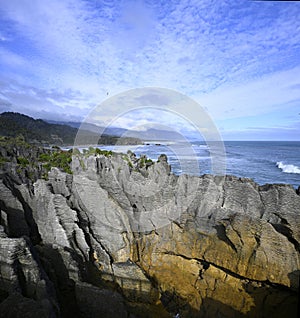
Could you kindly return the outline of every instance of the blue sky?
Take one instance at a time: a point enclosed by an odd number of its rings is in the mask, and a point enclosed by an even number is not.
[[[39,118],[62,120],[82,120],[97,105],[110,96],[132,88],[152,86],[173,89],[192,98],[207,110],[225,140],[300,140],[300,2],[235,0],[147,1],[50,0],[1,0],[0,8],[0,111],[17,111]],[[145,123],[153,121],[153,117],[142,116]],[[129,129],[132,121],[124,122],[125,127]],[[163,124],[168,125],[167,118]]]

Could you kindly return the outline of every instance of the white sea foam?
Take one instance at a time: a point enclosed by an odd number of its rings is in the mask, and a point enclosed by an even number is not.
[[[300,174],[300,167],[296,166],[292,164],[285,164],[281,161],[276,163],[276,166],[280,169],[285,173],[293,173]]]

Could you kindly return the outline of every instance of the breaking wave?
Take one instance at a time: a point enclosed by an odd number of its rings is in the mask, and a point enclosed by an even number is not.
[[[281,161],[276,163],[276,166],[280,169],[285,173],[293,173],[300,174],[300,169],[299,167],[292,164],[285,164]]]

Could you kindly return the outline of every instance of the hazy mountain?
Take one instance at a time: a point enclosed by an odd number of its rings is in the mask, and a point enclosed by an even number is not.
[[[168,140],[181,140],[184,138],[179,133],[172,131],[161,129],[150,128],[143,131],[130,130],[122,128],[116,127],[110,127],[104,128],[91,123],[71,122],[62,122],[49,120],[47,122],[55,124],[67,125],[72,127],[79,128],[96,133],[101,133],[104,135],[109,135],[121,137],[125,137],[138,138],[145,141],[155,140],[159,141]]]
[[[46,122],[54,124],[67,125],[71,127],[79,129],[80,128],[84,130],[85,130],[97,133],[97,134],[102,133],[105,135],[109,135],[116,136],[120,137],[128,131],[127,129],[112,127],[106,128],[90,123],[82,122],[84,123],[78,122],[68,122],[64,121],[60,122],[60,121],[49,120],[45,120]]]
[[[126,136],[131,137],[139,138],[146,141],[155,140],[159,141],[170,140],[182,140],[183,136],[177,132],[171,131],[151,128],[144,131],[137,131],[131,130],[126,133]]]

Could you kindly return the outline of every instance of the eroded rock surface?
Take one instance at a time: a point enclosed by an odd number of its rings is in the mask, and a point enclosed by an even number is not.
[[[300,262],[299,253],[300,231],[300,197],[291,185],[271,185],[259,186],[251,180],[233,177],[172,175],[165,156],[154,164],[121,155],[81,157],[73,157],[73,175],[66,174],[53,167],[47,180],[38,179],[32,186],[16,180],[15,176],[6,171],[2,171],[0,191],[0,316],[15,317],[38,313],[39,317],[162,317],[275,317],[296,317],[299,285]]]

